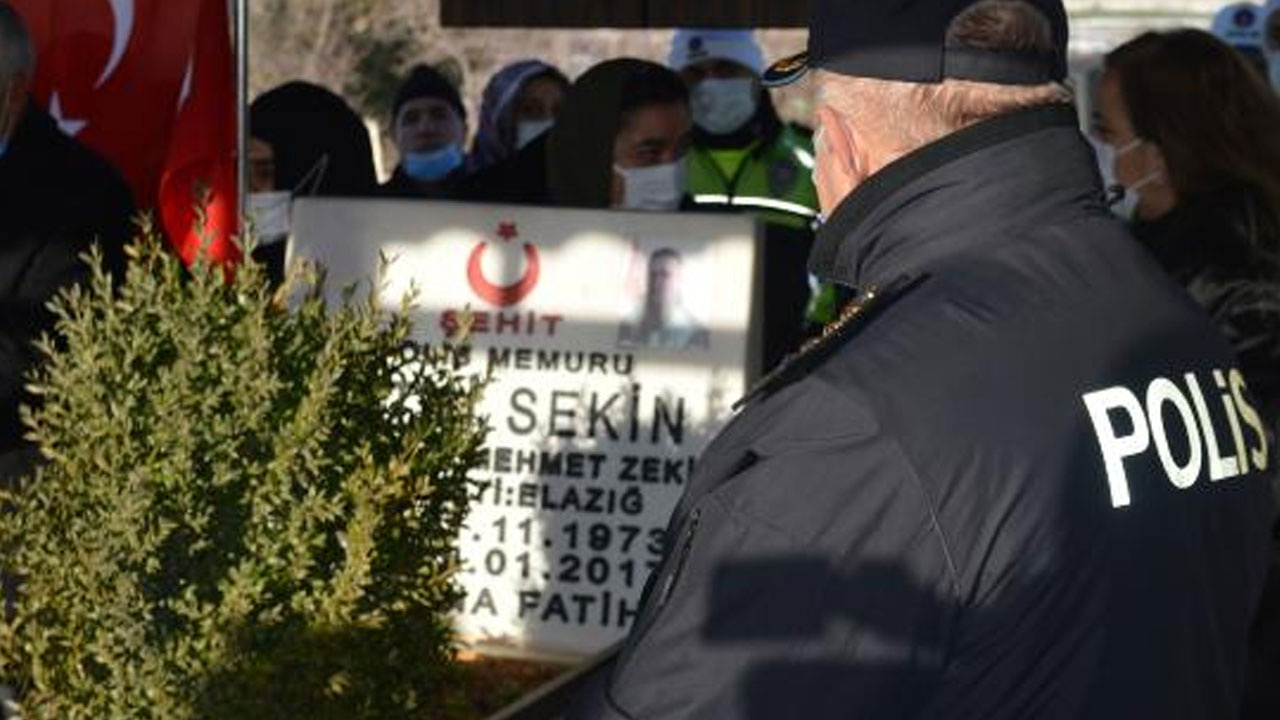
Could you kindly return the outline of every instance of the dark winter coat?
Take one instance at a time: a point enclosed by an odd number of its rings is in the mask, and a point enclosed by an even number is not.
[[[863,299],[826,338],[772,376],[706,451],[669,525],[669,547],[622,653],[571,714],[572,719],[802,718],[1027,720],[1045,718],[1220,720],[1239,716],[1249,627],[1263,582],[1274,507],[1262,468],[1275,461],[1232,351],[1206,316],[1107,212],[1094,158],[1070,107],[1029,110],[976,125],[903,158],[869,179],[839,207],[817,238],[810,269],[821,278],[864,290]]]
[[[376,194],[383,197],[399,199],[438,200],[448,200],[457,199],[459,195],[459,187],[468,174],[465,167],[458,168],[442,179],[425,187],[407,175],[402,166],[397,166],[388,180],[380,186]]]
[[[130,192],[116,171],[101,158],[61,132],[46,113],[31,103],[0,161],[0,326],[0,476],[8,477],[25,469],[26,446],[17,408],[24,399],[24,376],[36,358],[31,343],[51,327],[52,318],[45,306],[57,291],[87,277],[87,267],[79,257],[97,240],[114,272],[123,268],[123,247],[131,234],[133,206]]]
[[[1280,420],[1280,227],[1274,211],[1263,213],[1260,201],[1244,190],[1186,199],[1170,213],[1158,219],[1134,224],[1133,233],[1161,264],[1217,322],[1240,357],[1242,369],[1275,428]]]

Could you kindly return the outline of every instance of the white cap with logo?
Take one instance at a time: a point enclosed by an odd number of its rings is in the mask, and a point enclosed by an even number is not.
[[[1227,5],[1220,10],[1213,20],[1212,31],[1215,36],[1232,46],[1259,49],[1263,48],[1264,26],[1264,12],[1262,7],[1254,3],[1244,2]]]
[[[750,69],[758,75],[764,71],[766,64],[762,50],[755,41],[752,30],[700,29],[680,29],[675,32],[668,63],[675,71],[681,71],[694,64],[707,60],[719,59],[733,61]]]

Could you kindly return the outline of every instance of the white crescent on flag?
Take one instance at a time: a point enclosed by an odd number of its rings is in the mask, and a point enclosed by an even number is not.
[[[194,52],[188,59],[178,99],[178,110],[180,111],[190,96],[192,91],[192,87],[194,68]]]
[[[50,102],[49,113],[63,132],[69,136],[74,137],[88,125],[88,122],[82,119],[72,118],[67,117],[66,113],[62,109],[60,96],[56,90],[52,94]]]
[[[102,74],[96,83],[95,88],[100,88],[107,82],[119,66],[124,56],[131,39],[134,23],[135,11],[134,0],[106,0],[110,5],[114,20],[112,50]]]

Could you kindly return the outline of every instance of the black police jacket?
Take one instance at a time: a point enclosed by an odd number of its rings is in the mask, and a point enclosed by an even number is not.
[[[622,653],[570,712],[572,718],[1010,718],[1232,718],[1239,712],[1248,630],[1264,579],[1268,529],[1275,513],[1263,470],[1275,460],[1236,360],[1210,321],[1105,210],[1095,162],[1068,106],[1026,111],[977,125],[903,158],[866,182],[842,204],[817,239],[811,267],[820,277],[860,288],[872,297],[821,342],[776,374],[708,448],[671,520],[670,545]]]

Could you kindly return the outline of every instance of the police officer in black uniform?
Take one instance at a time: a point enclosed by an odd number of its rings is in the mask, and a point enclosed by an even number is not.
[[[1273,446],[1232,353],[1208,320],[1108,213],[1093,154],[1059,85],[1065,75],[1066,19],[1061,0],[815,0],[808,53],[774,67],[773,78],[786,81],[815,68],[819,92],[817,182],[827,220],[810,261],[814,274],[857,291],[858,297],[826,334],[765,381],[706,452],[671,520],[665,560],[650,580],[641,611],[620,656],[581,697],[569,716],[576,719],[777,718],[1091,718],[1238,718],[1248,631],[1265,574],[1268,529],[1276,513],[1266,482],[1275,462]]]

